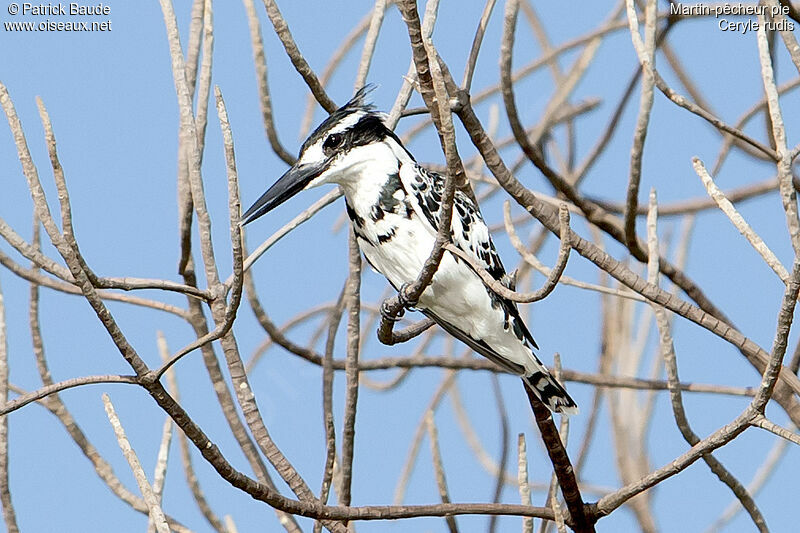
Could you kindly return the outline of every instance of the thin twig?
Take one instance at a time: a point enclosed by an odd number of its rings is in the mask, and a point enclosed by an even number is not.
[[[330,99],[321,83],[303,56],[294,40],[286,22],[274,0],[263,0],[266,11],[274,29],[293,65],[308,86],[312,93],[320,104],[327,112],[331,113],[339,107]]]
[[[714,182],[700,159],[696,157],[691,160],[695,171],[701,179],[709,195],[738,230],[761,256],[769,267],[776,273],[783,283],[788,283],[789,274],[780,261],[762,239],[750,226]]]
[[[102,397],[107,416],[116,436],[119,446],[130,466],[144,499],[148,506],[150,511],[150,520],[155,524],[156,530],[160,533],[169,533],[170,529],[160,505],[158,499],[146,477],[136,454],[126,436],[123,428],[108,395],[104,393]]]
[[[387,6],[391,0],[376,0],[375,4],[371,17],[369,27],[367,32],[355,82],[353,87],[356,91],[365,85],[368,75],[371,62],[374,55],[377,40],[384,18]]]
[[[646,14],[644,36],[644,41],[640,38],[634,0],[626,0],[626,8],[632,39],[642,70],[641,94],[639,112],[635,128],[630,160],[630,167],[624,221],[626,243],[630,247],[636,246],[636,215],[638,203],[638,195],[642,169],[642,160],[645,141],[650,121],[650,115],[653,104],[654,88],[654,82],[657,11],[656,0],[649,0],[646,5]]]
[[[797,445],[800,445],[800,434],[795,433],[772,422],[762,415],[757,415],[751,422],[752,425],[766,430],[784,439]]]
[[[570,233],[569,224],[569,213],[566,207],[562,205],[559,209],[559,218],[561,226],[561,238],[558,256],[556,263],[550,271],[546,280],[541,288],[531,293],[519,293],[510,289],[501,282],[493,278],[473,257],[451,244],[446,244],[445,248],[467,262],[491,290],[504,298],[521,303],[530,303],[539,301],[547,297],[557,286],[566,266],[571,248],[569,238]]]
[[[425,424],[427,429],[431,451],[434,472],[437,486],[442,503],[451,503],[448,491],[447,482],[439,445],[438,432],[435,423],[432,411],[426,411]],[[458,533],[458,528],[454,516],[446,516],[445,520],[450,533]]]
[[[670,386],[670,395],[673,414],[677,425],[684,439],[691,446],[696,444],[701,440],[691,427],[683,405],[681,391],[676,385],[679,381],[676,356],[669,321],[665,310],[658,306],[652,305],[659,333],[661,354],[664,361]],[[768,531],[764,517],[752,497],[747,490],[719,460],[711,454],[702,456],[710,470],[724,483],[728,486],[749,514],[757,529],[762,532]],[[657,222],[658,213],[656,193],[654,189],[650,193],[649,207],[650,211],[647,219],[648,239],[650,261],[648,265],[648,281],[658,286],[659,280]]]
[[[484,34],[496,2],[496,0],[487,0],[482,13],[473,41],[465,67],[465,71],[461,87],[465,91],[469,92],[471,87],[478,56],[483,42]]]
[[[361,274],[361,256],[355,234],[351,232],[349,242],[349,278],[345,297],[349,308],[347,330],[347,354],[345,366],[346,382],[345,403],[343,419],[341,462],[342,484],[339,499],[341,505],[350,505],[351,495],[356,414],[359,386],[359,371],[358,367],[360,338],[360,296]]]
[[[243,0],[247,16],[257,80],[259,92],[259,100],[265,133],[272,149],[279,158],[289,165],[294,164],[296,158],[285,149],[278,136],[275,126],[272,103],[272,99],[269,88],[266,58],[260,24],[253,0]]]
[[[531,493],[528,481],[528,461],[525,437],[523,433],[518,434],[518,481],[520,498],[520,502],[524,505],[531,505]],[[533,518],[523,518],[522,533],[533,533]]]
[[[9,436],[8,417],[3,415],[0,419],[0,501],[6,528],[9,533],[19,533],[15,509],[11,497],[9,474],[10,459],[9,454]],[[9,380],[7,326],[4,299],[2,288],[0,288],[0,400],[4,405],[8,403]]]

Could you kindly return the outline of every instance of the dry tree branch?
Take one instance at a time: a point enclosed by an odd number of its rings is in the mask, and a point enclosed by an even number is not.
[[[510,204],[507,200],[504,204],[504,221],[506,232],[514,247],[521,256],[525,262],[541,273],[551,278],[553,270],[546,267],[531,253],[527,250],[515,230],[511,219],[510,210]],[[638,301],[646,301],[645,298],[637,294],[626,289],[624,290],[613,289],[605,286],[587,283],[579,281],[564,275],[558,277],[558,283],[569,285],[584,289]],[[562,244],[566,241],[562,239]]]
[[[720,131],[727,133],[752,146],[771,160],[776,161],[779,159],[778,154],[769,147],[747,135],[741,130],[728,124],[701,107],[687,100],[684,96],[679,94],[668,86],[657,70],[654,70],[655,84],[658,89],[672,102],[703,119]]]
[[[732,327],[724,316],[683,273],[667,262],[662,263],[662,271],[691,296],[703,309],[695,307],[647,283],[638,276],[612,257],[576,234],[572,231],[571,242],[574,249],[621,282],[646,298],[673,311],[722,337],[736,346],[756,368],[763,369],[768,357],[763,350]],[[557,232],[558,225],[553,209],[539,199],[515,179],[503,162],[468,102],[457,112],[474,144],[481,153],[489,168],[505,190],[553,233]],[[784,389],[775,395],[775,399],[790,415],[794,422],[800,422],[800,406],[789,394],[788,390]],[[796,392],[800,392],[800,382],[786,372],[781,372],[781,379]],[[618,231],[611,234],[619,239]]]
[[[192,351],[227,335],[233,325],[241,299],[244,277],[242,233],[239,221],[241,212],[233,140],[221,91],[215,86],[215,95],[218,114],[222,131],[228,182],[228,199],[230,234],[233,259],[233,271],[230,284],[220,282],[210,240],[210,234],[201,234],[201,243],[205,243],[204,250],[211,255],[206,260],[206,271],[216,296],[211,307],[217,309],[216,325],[215,329],[186,346],[167,361],[155,372],[155,378],[159,379],[167,370],[184,356]],[[231,294],[230,300],[226,306],[223,300],[229,287]],[[207,222],[210,232],[210,218]],[[199,204],[204,205],[204,200]]]
[[[560,244],[558,256],[555,266],[551,269],[545,282],[541,288],[531,293],[519,293],[510,289],[495,279],[471,256],[449,243],[445,245],[446,249],[468,263],[490,289],[504,298],[521,303],[530,303],[539,301],[547,297],[556,287],[566,267],[571,248],[569,240],[570,231],[569,224],[569,212],[563,204],[559,209],[560,235]]]
[[[789,283],[787,285],[778,317],[775,337],[769,359],[762,376],[762,381],[754,398],[744,411],[731,422],[720,428],[668,464],[652,472],[636,482],[630,484],[600,499],[594,506],[598,516],[605,516],[634,496],[641,493],[668,478],[682,471],[706,454],[729,443],[745,430],[762,412],[773,393],[780,372],[781,362],[786,350],[787,340],[800,287],[800,262],[795,261]]]
[[[8,417],[0,415],[0,464],[0,502],[6,527],[9,533],[19,533],[15,509],[12,501],[9,477],[9,466],[10,462],[8,440],[9,434]],[[4,296],[0,286],[0,400],[5,406],[8,402],[9,380],[7,325],[6,318]]]
[[[572,527],[575,532],[593,532],[597,517],[583,501],[569,457],[562,442],[558,431],[554,424],[550,411],[523,382],[523,387],[527,395],[545,447],[552,464],[573,523]]]
[[[445,470],[443,465],[439,443],[438,434],[432,411],[427,411],[424,419],[427,430],[431,450],[433,467],[435,475],[436,483],[442,503],[446,504],[451,502],[448,491]],[[450,533],[458,533],[458,528],[454,516],[445,516],[445,520]]]
[[[528,478],[528,461],[525,437],[523,433],[518,434],[518,481],[520,500],[523,505],[531,505],[531,493]],[[523,518],[523,522],[522,533],[533,533],[533,520],[530,518]]]
[[[463,79],[461,86],[462,90],[469,92],[471,87],[477,61],[483,40],[484,34],[496,2],[496,0],[487,0],[482,13],[473,41],[466,64]]]
[[[419,90],[419,83],[417,75],[416,60],[413,55],[408,70],[398,94],[385,122],[390,129],[394,129],[402,113],[408,104],[412,91],[415,87]],[[438,14],[439,0],[428,0],[426,4],[421,30],[423,39],[428,39],[432,35]],[[432,116],[425,121],[426,126],[429,124],[428,119],[432,124]],[[426,107],[428,114],[430,111],[426,101]]]
[[[457,184],[466,183],[465,171],[456,147],[454,130],[449,103],[442,73],[432,44],[424,39],[415,0],[401,0],[398,4],[408,30],[418,77],[420,81],[423,97],[434,119],[446,159],[448,168],[438,214],[439,224],[433,249],[415,282],[402,289],[404,301],[413,303],[418,301],[420,296],[431,282],[445,251],[445,244],[449,242],[454,196]],[[391,344],[393,337],[392,329],[398,315],[404,306],[400,297],[396,296],[383,302],[383,317],[378,332],[379,339],[385,344]]]
[[[558,477],[554,471],[551,477],[547,497],[546,505],[548,505],[553,509],[556,527],[559,533],[566,533],[564,518],[557,493],[558,489]],[[559,434],[565,448],[567,444],[569,431],[569,417],[562,415],[560,423]],[[554,356],[553,373],[556,380],[561,380],[561,361],[560,356],[557,352]],[[549,529],[551,522],[543,521],[540,528],[541,533],[546,533]]]
[[[792,182],[791,155],[788,148],[785,129],[770,54],[769,46],[764,28],[766,23],[764,18],[761,14],[758,18],[760,24],[757,33],[757,39],[761,71],[765,94],[768,106],[770,122],[772,127],[772,137],[778,154],[777,165],[779,188],[785,213],[788,232],[796,255],[800,254],[800,216],[798,212],[796,193]]]
[[[110,464],[106,462],[99,452],[91,443],[76,422],[56,391],[48,392],[48,387],[59,388],[66,381],[55,385],[52,379],[45,355],[39,320],[39,287],[34,282],[30,289],[29,322],[32,346],[38,372],[44,386],[42,390],[29,393],[17,390],[19,400],[41,394],[38,400],[55,416],[84,455],[92,464],[98,476],[120,500],[126,503],[138,512],[148,514],[148,507],[143,500],[130,492],[126,488],[114,474]],[[182,533],[190,531],[172,517],[166,516],[171,528]],[[33,244],[35,248],[39,248],[39,221],[35,218]],[[77,383],[82,385],[88,378],[78,378]],[[109,382],[116,382],[117,376],[111,376]]]
[[[292,36],[287,24],[274,0],[263,0],[266,11],[276,33],[293,65],[308,86],[312,93],[323,108],[331,114],[337,107],[337,106],[326,93],[324,88],[315,74],[299,50]]]
[[[165,419],[162,431],[162,437],[157,456],[153,477],[152,490],[153,496],[158,506],[161,506],[163,502],[163,492],[165,483],[169,454],[169,448],[172,440],[173,428],[173,421],[167,416]],[[148,533],[156,531],[157,525],[150,517],[148,525]]]
[[[786,440],[795,444],[800,445],[800,435],[776,424],[770,421],[763,415],[760,414],[755,416],[751,423],[751,425],[764,429]]]
[[[103,393],[102,399],[108,418],[116,436],[119,446],[130,466],[144,499],[148,506],[150,519],[159,533],[169,533],[170,529],[160,505],[151,485],[148,481],[136,454],[126,436],[124,430],[108,395]]]
[[[342,476],[341,490],[339,494],[339,501],[341,505],[350,506],[351,498],[351,491],[357,402],[358,398],[359,377],[360,315],[361,257],[355,234],[351,231],[349,241],[349,279],[347,284],[345,296],[349,310],[347,329],[347,354],[345,364],[346,386],[342,436],[341,466]]]
[[[140,385],[140,379],[136,376],[124,375],[98,375],[96,376],[85,376],[76,378],[72,378],[58,382],[48,384],[36,390],[20,395],[14,399],[6,402],[0,407],[0,416],[4,416],[29,404],[40,400],[45,399],[62,391],[77,387],[93,384],[98,384],[119,383]]]
[[[652,305],[659,333],[660,347],[661,352],[667,372],[672,409],[676,424],[684,439],[691,447],[701,440],[691,427],[683,405],[681,391],[676,385],[679,381],[676,357],[669,320],[664,309],[656,305]],[[768,531],[765,519],[752,497],[747,490],[719,460],[709,453],[703,457],[710,470],[724,483],[728,486],[749,514],[757,529],[762,532]],[[658,212],[656,192],[653,188],[650,193],[649,208],[650,212],[647,219],[647,229],[650,260],[648,266],[648,282],[659,285],[657,224]]]
[[[193,466],[188,440],[181,432],[178,439],[186,482],[201,513],[212,528],[218,533],[229,533],[219,518],[211,508],[201,487]],[[174,371],[169,371],[165,375],[169,392],[176,400],[180,402],[180,393],[176,376]],[[169,349],[162,331],[157,331],[157,344],[161,360],[166,361],[169,357]]]
[[[764,260],[769,267],[776,273],[783,283],[788,283],[789,273],[771,250],[760,237],[749,225],[724,194],[716,185],[699,158],[694,158],[692,162],[695,171],[701,179],[709,195],[736,228],[748,241]]]
[[[628,247],[633,247],[637,246],[636,229],[636,214],[645,140],[650,122],[650,115],[653,104],[657,12],[655,0],[648,1],[646,5],[646,14],[644,34],[644,40],[640,37],[634,2],[634,0],[626,0],[626,9],[633,43],[642,71],[641,94],[639,112],[634,132],[634,136],[630,159],[630,170],[624,218],[625,239]]]
[[[207,124],[208,105],[210,92],[213,57],[214,34],[212,5],[211,0],[205,0],[203,19],[202,59],[200,68],[199,87],[197,91],[197,101],[196,122],[198,146],[201,157],[204,152],[205,142],[205,135]],[[195,87],[191,84],[187,73],[187,84],[190,95],[194,95]]]
[[[386,9],[391,0],[376,0],[374,8],[372,13],[368,30],[366,36],[358,71],[354,85],[356,91],[364,86],[366,82],[371,62],[374,54],[378,36],[383,22]]]
[[[780,439],[778,439],[770,451],[765,460],[754,475],[751,481],[747,487],[747,491],[755,496],[776,469],[788,448],[788,441]],[[709,533],[720,530],[743,509],[738,499],[734,499],[721,515],[705,532]]]
[[[286,150],[280,141],[275,127],[271,96],[268,82],[266,58],[260,24],[253,0],[243,0],[247,16],[257,80],[260,97],[259,101],[266,135],[272,149],[279,158],[289,165],[294,164],[296,158]]]
[[[698,197],[659,206],[659,217],[692,215],[702,211],[719,207],[718,203],[711,197]],[[779,186],[777,178],[773,177],[748,185],[732,189],[726,192],[720,190],[721,194],[730,202],[734,204],[761,196],[777,190]],[[624,204],[593,198],[593,201],[611,213],[620,214],[624,213]],[[637,216],[647,216],[647,206],[639,206],[637,210]]]

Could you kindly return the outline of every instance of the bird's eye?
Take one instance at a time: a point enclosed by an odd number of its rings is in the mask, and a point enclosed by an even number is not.
[[[339,133],[334,133],[329,135],[323,144],[323,150],[326,154],[330,155],[330,153],[341,145],[343,140],[343,136]]]

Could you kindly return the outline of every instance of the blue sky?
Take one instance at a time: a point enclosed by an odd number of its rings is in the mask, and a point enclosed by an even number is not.
[[[13,98],[52,207],[57,202],[34,96],[41,96],[50,114],[70,190],[77,236],[89,264],[101,275],[179,279],[176,192],[178,114],[163,19],[157,2],[109,2],[111,31],[87,33],[0,31],[0,78]],[[147,521],[111,495],[53,416],[32,404],[10,416],[11,482],[21,529],[25,531],[142,531]],[[783,286],[718,211],[699,215],[686,269],[745,334],[769,350]],[[344,207],[337,202],[272,248],[253,268],[262,301],[279,325],[306,308],[336,300],[347,273],[346,231],[331,232]],[[214,82],[224,94],[233,130],[243,205],[247,206],[286,169],[264,138],[245,9],[238,1],[215,5]],[[359,400],[353,504],[390,503],[412,434],[444,371],[416,370],[398,389],[385,394],[363,388]],[[320,370],[280,350],[271,350],[250,375],[263,417],[275,440],[313,488],[320,486],[323,454]],[[720,32],[714,18],[680,23],[668,40],[718,115],[732,123],[762,95],[755,35]],[[706,195],[691,167],[692,155],[712,166],[722,140],[713,129],[657,94],[645,152],[641,200],[656,186],[662,203]],[[130,371],[84,300],[42,290],[42,322],[46,349],[54,379]],[[104,415],[100,395],[108,391],[147,472],[153,469],[163,416],[143,390],[125,385],[98,385],[65,392],[62,396],[85,432],[131,490],[136,488]],[[548,299],[531,307],[529,322],[546,361],[559,351],[567,369],[596,371],[600,332],[598,295],[561,286]],[[704,529],[729,504],[731,493],[700,462],[652,491],[657,524],[665,531]],[[601,97],[600,107],[578,122],[576,149],[581,161],[603,129],[637,61],[625,29],[607,38],[571,101]],[[293,35],[312,67],[319,73],[346,33],[372,8],[369,0],[330,2],[279,2]],[[735,349],[688,321],[675,319],[675,340],[682,380],[754,387],[760,378]],[[308,92],[284,53],[259,4],[279,136],[290,153],[300,148],[299,128]],[[447,401],[436,415],[453,501],[489,501],[495,484],[470,453]],[[238,469],[248,470],[217,406],[199,353],[192,353],[176,366],[185,406]],[[31,391],[39,386],[27,325],[28,286],[5,269],[0,272],[7,313],[12,383]],[[379,86],[371,95],[380,109],[389,109],[409,65],[408,36],[397,9],[389,9],[368,80]],[[203,171],[221,274],[230,274],[225,169],[218,120],[210,114]],[[584,193],[618,201],[625,196],[638,88],[608,149],[582,185]],[[173,352],[192,340],[192,331],[176,317],[111,302],[109,307],[146,362],[157,365],[155,332],[162,329]],[[459,81],[483,4],[444,0],[433,40]],[[223,483],[198,456],[194,465],[215,510],[233,517],[240,531],[279,530],[273,511]],[[31,233],[31,201],[8,128],[0,128],[0,216],[27,239]],[[499,456],[500,428],[488,373],[464,372],[457,383],[477,433],[493,458]],[[787,531],[793,523],[786,511],[796,498],[800,457],[792,448],[756,500],[774,531]],[[591,2],[577,8],[538,2],[536,6],[554,43],[565,42],[596,27],[613,7],[609,2]],[[788,267],[792,260],[780,199],[773,193],[740,205],[741,212]],[[509,417],[512,446],[521,431],[536,454],[529,469],[535,480],[549,479],[550,467],[541,453],[525,400],[514,377],[500,378]],[[702,437],[729,421],[747,404],[743,398],[685,394],[684,401],[695,430]],[[772,435],[753,429],[716,454],[746,484],[776,440]],[[687,448],[673,423],[667,394],[658,394],[649,446],[653,468],[668,462]],[[166,510],[196,531],[208,530],[184,484],[175,442],[164,504]],[[604,408],[585,476],[588,483],[616,489],[608,411]],[[495,83],[504,4],[498,3],[488,28],[475,77],[473,93]],[[518,85],[517,102],[524,122],[534,123],[552,95],[552,77],[543,69]],[[247,228],[251,250],[326,190],[304,193]],[[716,180],[725,190],[773,176],[775,169],[734,152]],[[412,504],[439,501],[425,443],[405,501]],[[357,46],[331,81],[329,95],[339,103],[350,97],[361,47]],[[262,342],[264,335],[245,304],[234,329],[245,358]],[[568,385],[585,414],[573,418],[571,453],[578,452],[594,390],[584,384]],[[446,531],[442,519],[422,519],[409,523],[364,523],[359,531]],[[520,66],[541,52],[522,17],[518,25],[514,64]],[[435,136],[429,132],[408,145],[422,163],[444,161]],[[622,531],[636,526],[630,512],[622,509],[600,523],[600,531]],[[597,268],[575,254],[568,267],[569,276],[596,283]],[[377,302],[387,283],[365,267],[363,300]],[[797,116],[799,99],[792,92],[782,100],[790,147],[797,141],[791,117]],[[373,328],[364,358],[409,354],[409,347],[383,347],[374,338]],[[551,194],[551,188],[530,165],[517,174],[525,186]],[[781,46],[777,69],[778,83],[794,79],[796,71]],[[502,203],[497,195],[481,207],[490,223],[502,220]],[[175,6],[185,46],[191,3],[181,0]],[[485,530],[486,518],[458,517],[462,531]],[[501,235],[496,243],[508,266],[517,260],[508,239]],[[336,377],[336,421],[340,432],[344,377]],[[456,132],[463,157],[475,154],[463,130]],[[540,256],[545,263],[553,263],[558,245],[551,239]],[[730,525],[730,531],[751,531],[753,525],[742,515]],[[661,235],[680,233],[680,224],[664,218]],[[757,119],[745,131],[764,140],[763,120]],[[145,295],[183,306],[184,298],[152,292]],[[669,84],[685,93],[670,69],[659,65]],[[497,97],[476,108],[485,123]],[[42,20],[48,17],[11,17],[3,7],[0,21]],[[572,224],[582,236],[591,234],[577,215]],[[784,413],[772,406],[767,414],[786,425]],[[516,491],[507,487],[502,501],[517,503]],[[298,328],[293,338],[303,340],[315,327]],[[655,356],[655,338],[650,334],[646,355]],[[578,55],[563,55],[560,67],[567,68]],[[406,118],[397,129],[401,133],[418,122]],[[499,138],[510,132],[501,112]],[[502,529],[519,527],[518,519],[506,519]],[[620,248],[606,242],[615,257],[625,257]],[[4,242],[2,249],[24,263]],[[441,340],[430,353],[447,348]],[[519,230],[526,239],[532,224]],[[388,380],[389,372],[369,376]],[[325,116],[317,107],[315,123]]]

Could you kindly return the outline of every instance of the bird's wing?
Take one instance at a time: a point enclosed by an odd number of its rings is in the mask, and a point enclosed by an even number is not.
[[[429,310],[421,310],[426,316],[434,321],[448,333],[457,339],[465,343],[468,347],[508,372],[515,375],[525,375],[525,368],[505,358],[498,356],[494,350],[483,341],[475,339],[451,324],[445,321]]]
[[[513,289],[513,279],[507,275],[499,256],[496,251],[486,224],[473,200],[461,191],[455,190],[450,236],[452,244],[475,259],[494,279]],[[428,223],[433,233],[437,233],[440,222],[439,210],[444,189],[444,176],[415,164],[412,168],[406,168],[408,164],[404,164],[400,172],[401,182],[413,208],[419,217]],[[516,303],[499,295],[488,287],[486,287],[494,305],[501,307],[511,328],[520,340],[528,343],[534,348],[538,348],[530,332],[520,316]],[[478,349],[469,342],[464,341],[474,349],[486,356],[483,350]],[[464,334],[456,335],[451,333],[463,340]],[[458,256],[453,256],[454,260],[459,261]],[[438,322],[437,317],[430,317]]]

